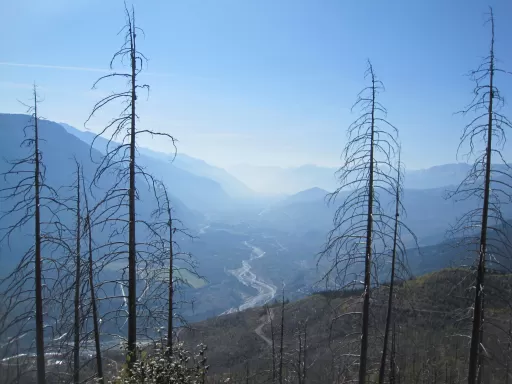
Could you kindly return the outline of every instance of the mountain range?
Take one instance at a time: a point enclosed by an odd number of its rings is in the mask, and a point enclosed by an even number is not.
[[[198,300],[192,317],[198,319],[213,316],[242,303],[250,296],[252,288],[243,285],[233,274],[251,256],[250,245],[261,249],[267,255],[251,262],[253,272],[275,286],[282,281],[299,295],[319,278],[315,267],[315,256],[321,249],[332,226],[333,215],[345,192],[341,193],[337,201],[327,205],[328,184],[334,188],[332,169],[313,166],[306,166],[291,170],[275,167],[263,168],[270,175],[274,174],[275,191],[289,191],[285,194],[264,195],[246,180],[239,181],[237,177],[226,170],[180,153],[176,155],[156,152],[146,148],[138,148],[138,163],[164,183],[169,189],[176,215],[198,238],[193,241],[180,238],[180,243],[187,252],[192,252],[199,265],[199,272],[209,283],[198,290]],[[473,199],[457,203],[446,199],[446,188],[461,179],[469,167],[465,164],[449,164],[420,171],[407,171],[403,200],[407,213],[403,221],[417,234],[420,246],[434,245],[443,241],[446,231],[458,216],[476,204]],[[89,148],[95,134],[75,129],[66,124],[40,120],[41,150],[46,168],[46,182],[57,188],[73,184],[75,160],[82,164],[85,177],[90,181],[107,143],[107,139],[100,137],[94,142],[94,148]],[[6,161],[28,156],[28,149],[20,146],[24,138],[23,129],[29,121],[29,115],[0,114],[0,173],[6,172],[9,166]],[[2,248],[0,259],[2,267],[14,264],[24,252],[23,246],[31,232],[30,228],[17,234],[11,249]],[[139,212],[148,216],[153,207],[151,194],[140,178],[138,185],[140,189]],[[440,258],[427,266],[429,270],[447,266]],[[381,203],[392,208],[394,202],[390,199]],[[5,211],[9,205],[2,200],[0,210]],[[509,207],[505,206],[505,215],[510,217],[512,213]],[[405,242],[411,247],[414,242],[408,237]],[[413,265],[425,265],[419,258]]]
[[[339,169],[335,167],[325,167],[309,164],[298,167],[285,168],[276,166],[259,166],[243,164],[227,168],[231,173],[256,192],[268,194],[272,193],[293,194],[315,187],[331,192],[340,186],[334,174]],[[461,182],[470,169],[470,165],[466,163],[453,163],[449,164],[439,165],[424,169],[412,170],[405,170],[404,187],[410,189],[429,189],[457,185]]]
[[[230,223],[246,222],[258,227],[284,231],[315,231],[326,233],[332,226],[333,213],[340,200],[329,205],[324,197],[336,187],[333,168],[309,165],[288,169],[277,167],[234,167],[235,175],[221,168],[213,166],[202,160],[182,154],[163,153],[144,148],[138,148],[138,163],[165,183],[171,192],[174,202],[188,218],[190,222],[198,223],[206,219]],[[447,187],[459,183],[470,168],[468,164],[448,164],[423,170],[406,171],[403,201],[408,214],[405,220],[421,239],[438,239],[460,213],[465,212],[472,203],[467,201],[456,204],[452,201],[445,199]],[[75,158],[84,164],[84,170],[92,175],[95,165],[92,161],[93,156],[98,158],[105,152],[108,140],[91,132],[79,130],[64,123],[59,124],[43,120],[41,124],[41,133],[44,140],[41,144],[50,178],[53,184],[59,186],[71,184],[70,175],[74,172],[71,159]],[[29,116],[0,114],[0,149],[4,159],[16,159],[25,153],[19,145],[23,139],[22,132]],[[252,189],[235,176],[242,176],[246,182],[252,177],[259,179],[261,185],[274,186],[273,192],[281,191],[295,192],[287,195],[261,195],[258,188]],[[5,161],[0,168],[5,171]],[[93,142],[95,148],[89,150]],[[254,179],[249,185],[254,187]]]

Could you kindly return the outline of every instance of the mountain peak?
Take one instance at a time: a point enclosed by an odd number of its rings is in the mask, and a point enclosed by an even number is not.
[[[325,198],[329,193],[327,190],[318,187],[314,187],[299,192],[289,197],[284,201],[287,203],[306,202],[311,201],[317,201]]]

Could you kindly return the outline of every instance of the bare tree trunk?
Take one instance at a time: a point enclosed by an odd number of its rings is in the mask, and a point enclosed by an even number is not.
[[[168,329],[167,345],[169,353],[172,355],[173,339],[173,320],[174,298],[174,286],[173,265],[174,261],[173,246],[173,236],[172,213],[169,205],[168,204],[167,209],[169,220],[169,272],[168,276],[169,280],[169,293],[168,291],[169,298]]]
[[[396,382],[396,338],[395,323],[393,324],[392,341],[391,351],[390,366],[389,383],[391,384],[395,384]]]
[[[298,341],[298,354],[297,359],[298,357],[297,366],[297,374],[298,384],[302,384],[302,347],[303,349],[302,342],[302,338],[300,326],[299,324],[297,335]]]
[[[76,244],[75,279],[74,286],[75,284],[74,309],[74,356],[73,379],[73,383],[77,384],[81,381],[79,379],[80,363],[80,289],[81,285],[80,281],[81,271],[81,230],[80,232],[81,224],[81,218],[80,214],[81,210],[80,205],[80,167],[77,163],[77,195],[76,218]]]
[[[506,365],[506,380],[505,384],[509,384],[510,382],[510,378],[509,380],[510,374],[510,366],[512,339],[512,323],[509,319],[508,343],[507,348],[507,355],[506,360],[507,358]]]
[[[128,266],[129,271],[128,282],[128,368],[131,368],[136,359],[136,334],[137,332],[136,321],[136,252],[135,191],[135,159],[136,129],[135,125],[136,121],[136,111],[135,107],[136,97],[136,49],[135,45],[136,31],[134,14],[132,11],[132,23],[129,24],[130,31],[131,87],[131,117],[130,136],[129,191],[129,243]]]
[[[379,373],[379,384],[383,384],[384,382],[386,360],[388,340],[390,326],[392,314],[395,272],[396,260],[397,246],[399,223],[400,197],[400,155],[398,159],[397,178],[395,204],[395,217],[393,241],[392,257],[391,274],[389,291],[387,312],[384,336],[384,342]]]
[[[307,319],[304,325],[304,331],[303,360],[303,379],[302,383],[305,384],[306,384],[307,372]]]
[[[361,346],[359,372],[359,383],[362,384],[366,383],[367,365],[368,334],[369,332],[369,307],[370,301],[372,254],[373,218],[374,186],[374,158],[375,112],[375,100],[376,94],[375,79],[371,63],[370,70],[372,80],[371,121],[371,128],[369,170],[369,183],[368,196],[367,219],[366,241],[365,262],[364,295],[362,319]]]
[[[283,285],[282,294],[281,316],[280,341],[280,354],[279,359],[280,357],[279,364],[279,383],[282,384],[283,382],[283,364],[284,342],[284,330],[285,308],[284,290],[284,286]]]
[[[18,358],[16,360],[16,383],[18,384],[20,383],[21,373],[21,368],[20,363]],[[18,356],[19,354],[19,340],[17,340],[16,343],[16,355]]]
[[[37,111],[37,93],[34,85],[34,126],[35,130],[34,145],[34,157],[35,167],[34,176],[35,198],[35,294],[36,304],[36,342],[37,364],[37,380],[38,384],[43,384],[46,382],[45,367],[44,342],[44,331],[42,285],[41,232],[40,201],[40,166],[39,143],[38,118]]]
[[[99,320],[96,298],[95,292],[93,264],[93,255],[92,232],[91,214],[89,210],[87,195],[84,193],[86,208],[86,229],[88,236],[88,276],[93,319],[93,330],[95,345],[96,358],[97,376],[97,380],[99,384],[104,384],[103,368],[102,361],[101,345],[100,341]]]
[[[272,360],[272,383],[275,383],[276,379],[276,364],[275,343],[275,334],[271,309],[267,306],[266,308],[267,310],[267,314],[269,318],[271,332],[271,336]]]
[[[491,8],[491,24],[492,32],[489,67],[489,91],[488,114],[488,120],[486,144],[485,167],[484,198],[483,202],[481,228],[479,256],[475,292],[473,319],[473,324],[470,349],[468,373],[468,384],[475,384],[477,379],[477,374],[479,369],[480,357],[481,330],[483,318],[483,303],[486,253],[487,251],[487,233],[489,209],[489,202],[491,175],[491,165],[493,125],[494,73],[494,21]]]
[[[484,371],[484,366],[483,359],[484,357],[482,353],[484,340],[485,313],[485,298],[483,290],[482,293],[481,308],[482,308],[481,315],[481,322],[479,338],[480,340],[480,349],[478,359],[478,367],[477,384],[481,384],[483,379]],[[485,270],[485,259],[484,261],[484,272]]]

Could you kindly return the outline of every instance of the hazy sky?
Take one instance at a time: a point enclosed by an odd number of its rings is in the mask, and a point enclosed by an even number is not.
[[[381,100],[388,109],[388,119],[399,128],[407,168],[412,169],[456,161],[455,152],[464,119],[453,114],[471,100],[472,83],[464,75],[488,53],[489,29],[484,24],[488,4],[493,4],[496,18],[496,52],[504,67],[512,71],[512,1],[443,0],[357,1],[329,0],[146,0],[134,2],[138,25],[144,29],[146,37],[139,40],[139,48],[149,59],[147,74],[141,80],[151,85],[150,98],[140,97],[140,125],[170,132],[178,138],[180,151],[221,166],[243,163],[291,166],[305,164],[338,165],[347,126],[356,116],[349,111],[359,91],[365,84],[363,77],[368,57],[372,60],[377,74],[387,87]],[[45,118],[71,124],[81,129],[95,101],[113,89],[109,83],[102,84],[97,91],[90,91],[94,80],[106,72],[112,55],[123,40],[117,33],[124,23],[123,2],[118,0],[0,0],[0,112],[24,112],[17,99],[26,100],[30,97],[30,83],[36,81],[45,100],[40,109]],[[501,86],[505,96],[512,97],[512,78]],[[169,150],[166,142],[146,143],[158,150]],[[89,125],[92,130],[98,129],[102,122],[101,116]]]

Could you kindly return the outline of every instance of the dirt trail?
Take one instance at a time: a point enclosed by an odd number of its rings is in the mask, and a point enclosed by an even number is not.
[[[272,320],[274,319],[274,315],[272,310],[271,308],[269,309],[270,315],[268,313],[264,316],[261,317],[262,322],[254,331],[268,346],[272,346],[272,340],[267,337],[263,332],[263,327],[268,324],[270,324],[271,318]]]

